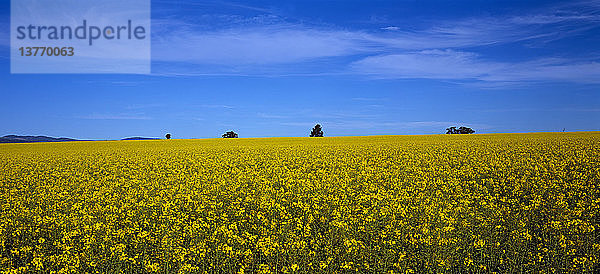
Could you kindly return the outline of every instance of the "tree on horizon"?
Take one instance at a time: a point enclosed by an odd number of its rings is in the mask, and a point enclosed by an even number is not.
[[[310,137],[323,137],[323,132],[320,124],[316,124],[314,128],[312,130],[310,134]]]
[[[472,129],[471,128],[462,126],[457,129],[454,125],[453,127],[446,128],[446,134],[471,134],[476,132]]]
[[[227,132],[221,136],[223,137],[221,138],[238,138],[238,134],[233,131],[229,131]]]
[[[171,139],[171,134],[169,133],[168,132],[165,136],[165,138],[168,139],[166,140]]]

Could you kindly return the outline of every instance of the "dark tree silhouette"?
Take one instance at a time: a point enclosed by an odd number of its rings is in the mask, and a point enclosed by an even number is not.
[[[476,132],[472,129],[468,127],[467,127],[462,126],[457,129],[456,127],[450,127],[446,129],[446,134],[471,134]]]
[[[471,134],[475,132],[474,130],[468,127],[461,126],[458,130],[460,134]]]
[[[316,124],[314,128],[312,130],[310,134],[310,137],[323,137],[323,132],[320,124]]]
[[[224,138],[238,138],[238,134],[233,131],[229,131],[227,132],[221,136]]]
[[[169,133],[168,132],[165,136],[166,139],[170,139],[171,138],[171,134]]]

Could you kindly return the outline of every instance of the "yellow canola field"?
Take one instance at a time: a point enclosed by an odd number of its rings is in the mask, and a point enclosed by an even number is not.
[[[389,273],[434,272],[599,272],[600,240],[600,132],[573,133],[346,137],[127,141],[18,144],[0,144],[0,271],[8,273],[38,272],[182,272],[245,272],[254,273],[283,272],[324,273],[363,272]]]

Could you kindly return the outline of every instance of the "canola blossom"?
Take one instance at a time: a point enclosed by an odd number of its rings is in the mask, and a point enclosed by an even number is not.
[[[343,137],[72,142],[60,143],[0,144],[0,273],[154,272],[167,273],[318,273],[529,272],[599,272],[600,240],[600,132],[575,133]]]

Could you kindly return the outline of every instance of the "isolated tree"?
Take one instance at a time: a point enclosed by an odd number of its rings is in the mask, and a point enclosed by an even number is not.
[[[165,136],[166,139],[170,139],[171,138],[171,134],[169,133],[168,132]]]
[[[233,131],[229,131],[227,132],[221,136],[224,138],[238,138],[238,134]]]
[[[314,128],[312,130],[310,134],[310,137],[323,137],[323,132],[320,124],[316,124]]]
[[[474,130],[468,127],[461,126],[458,130],[460,134],[471,134],[475,132]]]
[[[446,134],[471,134],[476,132],[472,129],[468,127],[467,127],[462,126],[457,129],[456,127],[450,127],[446,129]]]

